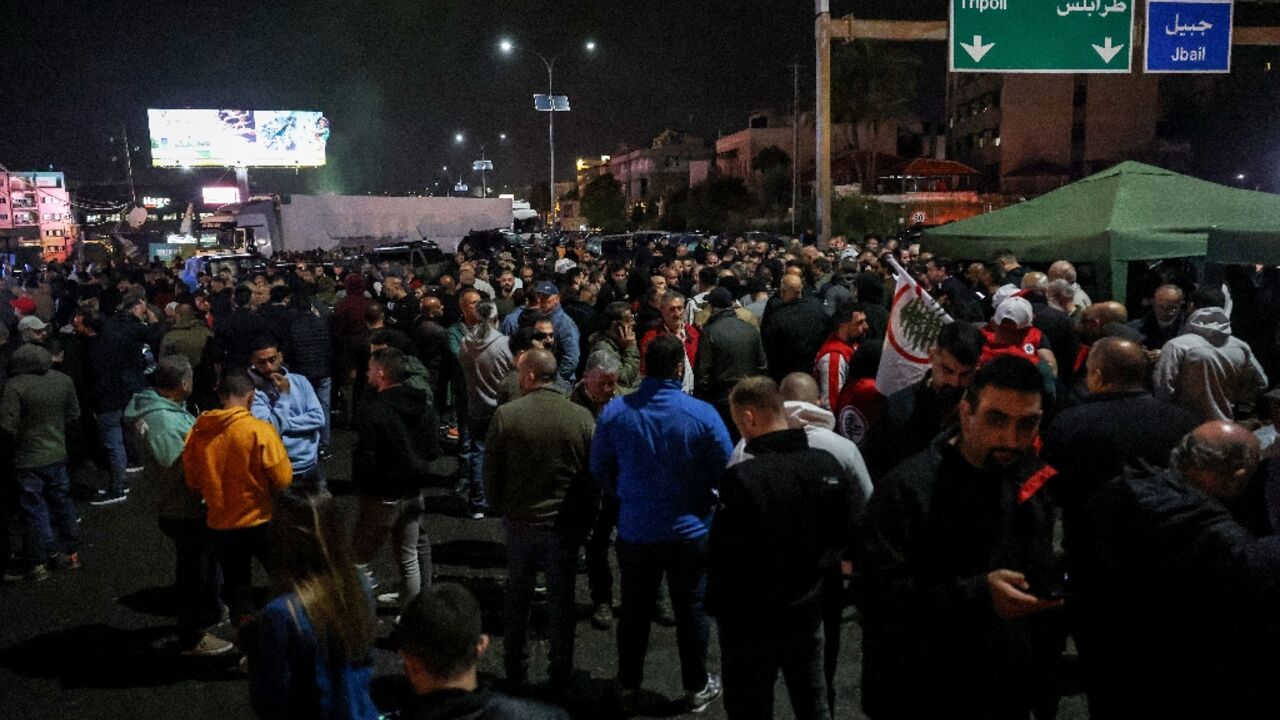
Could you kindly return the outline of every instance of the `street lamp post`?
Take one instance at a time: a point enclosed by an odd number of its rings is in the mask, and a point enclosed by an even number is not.
[[[549,226],[555,208],[554,193],[555,160],[554,151],[554,121],[555,111],[569,111],[567,96],[557,104],[557,99],[554,93],[554,65],[559,56],[548,58],[538,52],[525,49],[541,60],[548,73],[548,82],[547,105],[545,109],[548,113],[549,169],[549,186],[548,190],[549,200],[547,218]],[[499,45],[502,52],[509,55],[518,49],[511,40],[502,40]],[[594,52],[597,44],[593,41],[587,41],[584,46],[587,52]]]

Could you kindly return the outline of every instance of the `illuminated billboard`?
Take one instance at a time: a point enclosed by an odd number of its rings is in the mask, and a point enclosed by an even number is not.
[[[148,115],[152,165],[158,167],[309,167],[325,165],[325,150],[329,134],[329,121],[318,111],[259,111],[196,109],[149,110]]]

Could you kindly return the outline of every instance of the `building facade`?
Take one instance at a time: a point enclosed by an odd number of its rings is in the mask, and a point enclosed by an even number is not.
[[[1041,194],[1127,159],[1150,156],[1158,150],[1156,129],[1160,116],[1159,77],[1137,73],[1118,75],[1062,74],[987,74],[951,73],[947,80],[947,156],[980,171],[979,189],[1016,195]]]
[[[31,172],[0,172],[0,245],[10,252],[18,246],[38,247],[46,258],[65,258],[69,244],[73,239],[75,224],[64,174],[60,172]]]

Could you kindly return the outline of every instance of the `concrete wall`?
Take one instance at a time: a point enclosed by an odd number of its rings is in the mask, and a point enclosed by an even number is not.
[[[329,249],[344,245],[374,246],[390,242],[434,240],[448,253],[469,231],[511,227],[512,220],[512,201],[506,198],[484,199],[472,198],[337,196],[292,195],[280,207],[284,238],[276,249],[280,251],[294,251],[318,248]]]

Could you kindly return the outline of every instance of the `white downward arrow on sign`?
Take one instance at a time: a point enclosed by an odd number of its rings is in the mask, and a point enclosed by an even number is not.
[[[1104,45],[1100,46],[1095,44],[1091,45],[1104,61],[1109,64],[1114,58],[1125,46],[1124,44],[1116,45],[1112,45],[1112,38],[1108,37],[1104,40]]]
[[[973,39],[973,44],[961,43],[962,48],[968,53],[975,63],[980,62],[987,52],[994,47],[994,43],[983,44],[981,36],[975,35]]]

